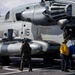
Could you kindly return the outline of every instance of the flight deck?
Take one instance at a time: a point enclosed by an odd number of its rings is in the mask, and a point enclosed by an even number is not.
[[[19,64],[20,60],[17,58],[15,59],[14,59],[10,62],[12,62],[9,66],[0,66],[0,75],[75,75],[75,68],[74,66],[74,70],[68,70],[71,72],[62,72],[61,69],[60,64],[60,60],[58,59],[57,58],[53,64],[45,64],[43,63],[43,59],[38,58],[37,60],[37,58],[35,59],[36,58],[32,59],[33,66],[33,70],[34,71],[30,72],[27,70],[29,69],[27,63],[26,64],[24,67],[24,70],[22,71],[19,70]],[[13,60],[14,60],[15,61],[13,61]],[[75,64],[75,61],[74,62]]]

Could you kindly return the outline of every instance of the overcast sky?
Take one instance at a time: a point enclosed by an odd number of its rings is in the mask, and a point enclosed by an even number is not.
[[[42,0],[0,0],[0,11],[1,15],[5,15],[6,12],[11,9],[18,6],[31,3],[40,2]]]

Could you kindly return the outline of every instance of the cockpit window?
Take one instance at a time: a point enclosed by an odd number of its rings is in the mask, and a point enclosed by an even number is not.
[[[6,17],[5,15],[5,20],[9,19],[10,12],[11,11],[7,12]]]

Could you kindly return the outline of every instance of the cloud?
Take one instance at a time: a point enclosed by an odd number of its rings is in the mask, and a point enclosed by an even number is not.
[[[9,10],[15,7],[26,4],[37,2],[40,2],[40,0],[0,0],[0,13],[3,14],[4,14]]]

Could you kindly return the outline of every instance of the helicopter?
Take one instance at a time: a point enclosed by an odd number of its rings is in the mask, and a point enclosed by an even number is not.
[[[22,41],[25,39],[27,39],[29,43],[32,50],[31,52],[32,56],[32,57],[36,57],[43,58],[45,62],[50,62],[54,60],[54,58],[59,58],[59,49],[62,42],[64,38],[63,37],[64,29],[67,28],[69,34],[67,35],[71,35],[70,37],[69,39],[71,39],[75,37],[75,33],[74,33],[75,27],[75,21],[74,23],[75,15],[75,10],[73,10],[75,6],[75,2],[73,1],[70,2],[70,0],[69,1],[65,1],[59,0],[60,1],[54,0],[41,0],[41,2],[29,4],[20,6],[12,9],[7,12],[3,21],[1,22],[0,23],[0,53],[2,60],[2,64],[5,65],[9,65],[10,63],[10,56],[20,56],[21,50]],[[74,38],[73,40],[75,40]],[[74,42],[75,44],[75,41]]]

